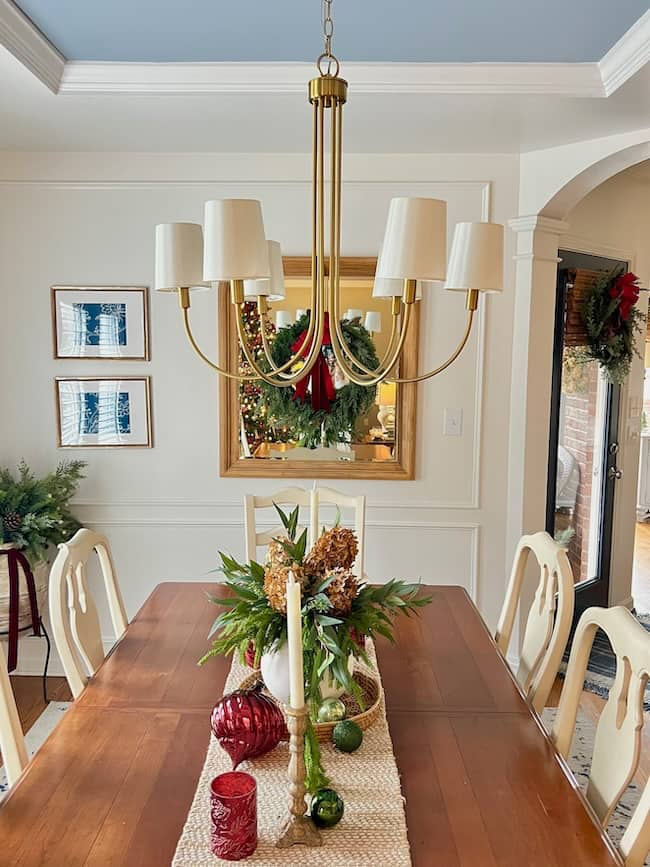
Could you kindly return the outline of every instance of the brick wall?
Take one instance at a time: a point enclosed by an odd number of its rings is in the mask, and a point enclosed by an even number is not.
[[[592,363],[587,367],[586,388],[584,393],[564,394],[564,421],[563,444],[578,462],[580,470],[580,479],[577,494],[575,512],[571,523],[575,531],[568,550],[568,556],[572,566],[576,582],[585,580],[590,577],[587,573],[591,499],[593,478],[593,450],[598,381],[598,364]]]

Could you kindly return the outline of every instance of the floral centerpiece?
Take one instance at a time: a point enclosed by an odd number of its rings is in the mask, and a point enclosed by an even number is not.
[[[431,597],[420,594],[420,585],[394,579],[377,586],[367,584],[352,568],[358,552],[358,543],[353,530],[338,526],[324,530],[311,549],[307,552],[307,530],[298,535],[298,507],[288,515],[276,507],[286,532],[269,543],[266,563],[241,564],[226,554],[220,553],[228,594],[226,598],[210,597],[213,602],[224,609],[215,620],[210,636],[214,636],[212,646],[201,662],[213,656],[237,653],[243,661],[253,643],[256,666],[265,654],[279,651],[287,641],[286,588],[290,571],[302,590],[302,633],[306,698],[312,719],[316,719],[323,699],[323,684],[330,684],[363,702],[361,692],[352,675],[349,659],[357,658],[369,664],[364,639],[380,636],[393,641],[393,619],[398,613],[410,614],[428,603]],[[326,783],[317,740],[310,723],[307,730],[305,749],[308,791],[315,791]]]

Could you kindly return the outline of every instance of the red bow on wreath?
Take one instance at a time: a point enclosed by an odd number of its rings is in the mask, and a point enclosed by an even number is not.
[[[629,272],[619,276],[614,282],[609,290],[610,298],[620,300],[618,309],[622,320],[626,321],[629,317],[632,309],[638,300],[639,294],[638,277],[631,272]]]
[[[311,394],[311,405],[314,410],[322,410],[329,413],[331,402],[336,398],[336,392],[328,364],[323,352],[323,347],[331,347],[331,342],[328,313],[325,313],[324,331],[321,348],[315,364],[310,373],[296,383],[293,400],[305,401],[308,388]],[[308,356],[312,343],[306,344],[307,331],[305,329],[292,346],[292,353],[300,352],[300,356],[304,359]]]

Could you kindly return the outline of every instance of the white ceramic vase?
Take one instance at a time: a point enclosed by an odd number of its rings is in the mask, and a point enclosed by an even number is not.
[[[279,650],[269,652],[262,655],[260,665],[262,677],[268,690],[276,699],[284,704],[288,704],[290,697],[289,662],[288,645],[286,641]],[[332,697],[337,699],[345,690],[334,686],[328,675],[321,680],[320,687],[323,699]],[[348,668],[351,674],[354,667],[354,658],[351,654],[348,660]]]

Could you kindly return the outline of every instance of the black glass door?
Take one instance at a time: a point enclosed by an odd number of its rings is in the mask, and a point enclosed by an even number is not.
[[[547,531],[565,546],[574,573],[577,614],[592,605],[608,606],[614,499],[621,472],[617,465],[620,386],[609,383],[602,376],[597,361],[584,362],[580,358],[583,341],[579,317],[580,291],[603,270],[610,271],[621,262],[560,250],[562,262],[558,271],[553,364],[546,526]]]

